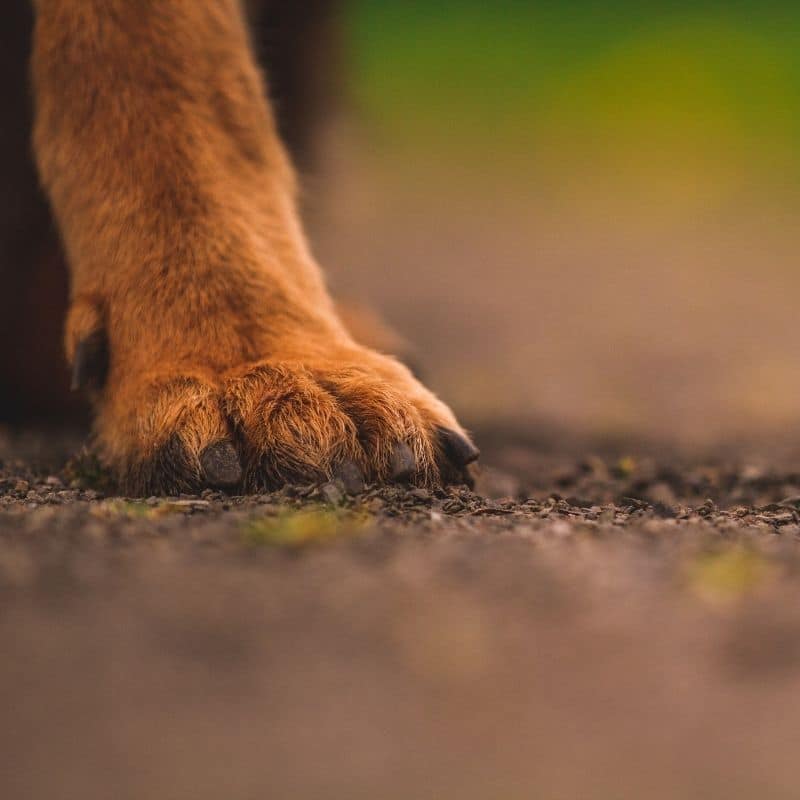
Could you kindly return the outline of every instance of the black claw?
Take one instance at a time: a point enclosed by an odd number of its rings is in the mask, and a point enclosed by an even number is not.
[[[396,445],[391,457],[390,466],[390,476],[393,481],[400,482],[409,480],[413,475],[416,469],[416,462],[413,454],[410,448],[405,444],[401,443]]]
[[[97,331],[79,342],[76,348],[73,360],[71,391],[77,391],[85,388],[99,390],[105,382],[108,370],[108,345],[104,331]]]
[[[206,447],[200,455],[200,462],[203,470],[205,481],[210,488],[225,489],[235,487],[241,482],[243,473],[237,452],[230,441],[223,440]]]
[[[462,478],[462,483],[467,486],[470,490],[474,490],[476,481],[475,479],[475,475],[473,471],[476,468],[469,466],[464,467],[461,478]]]
[[[440,428],[438,432],[441,445],[448,458],[458,467],[464,467],[478,459],[480,455],[480,451],[465,437],[459,433],[450,429]]]
[[[340,464],[334,471],[334,477],[341,482],[346,492],[351,495],[356,495],[362,493],[365,487],[365,483],[361,471],[354,461],[347,459]]]

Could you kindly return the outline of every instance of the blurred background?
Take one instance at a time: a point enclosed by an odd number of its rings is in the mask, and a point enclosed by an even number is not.
[[[411,343],[430,383],[474,426],[524,422],[532,427],[561,426],[592,435],[654,435],[693,443],[788,431],[800,417],[800,340],[796,317],[800,272],[797,267],[800,158],[800,6],[787,2],[745,0],[674,2],[635,0],[548,2],[453,0],[349,0],[341,20],[347,89],[342,111],[327,129],[326,166],[305,185],[316,248],[338,294],[372,305]]]

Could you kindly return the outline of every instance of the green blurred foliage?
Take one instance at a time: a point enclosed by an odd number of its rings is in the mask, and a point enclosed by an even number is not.
[[[800,46],[800,3],[749,0],[673,2],[623,0],[559,2],[448,0],[353,0],[348,8],[355,97],[382,152],[444,159],[486,156],[474,169],[530,168],[538,176],[563,181],[565,172],[590,173],[602,181],[660,182],[660,192],[679,196],[746,195],[758,184],[791,190],[800,175]]]
[[[290,510],[286,509],[277,515],[265,516],[250,520],[243,527],[244,540],[249,544],[256,546],[270,546],[294,550],[325,543],[342,538],[356,536],[364,532],[368,525],[368,518],[361,514],[339,510],[320,509],[316,510]]]
[[[687,564],[686,573],[689,586],[698,597],[715,604],[723,604],[742,599],[768,584],[776,575],[774,566],[756,550],[742,545],[734,545],[733,547],[699,554]]]

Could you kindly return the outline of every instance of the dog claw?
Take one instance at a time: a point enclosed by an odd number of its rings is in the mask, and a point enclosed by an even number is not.
[[[222,440],[206,447],[200,455],[200,463],[203,470],[205,481],[210,488],[223,489],[233,488],[241,482],[243,473],[237,452],[230,441]]]
[[[480,451],[465,437],[456,431],[449,429],[441,428],[439,431],[439,438],[443,449],[448,458],[458,467],[463,467],[477,460],[480,455]]]
[[[334,472],[334,477],[341,482],[346,492],[351,495],[356,495],[362,493],[365,487],[364,479],[361,471],[354,461],[347,459],[340,464]]]
[[[395,446],[391,459],[390,466],[390,476],[393,481],[400,482],[409,480],[413,475],[416,469],[416,462],[413,454],[410,448],[405,443],[401,443]]]
[[[101,330],[88,336],[77,344],[74,355],[70,390],[75,391],[87,388],[100,389],[104,384],[108,369],[108,349],[106,337]]]

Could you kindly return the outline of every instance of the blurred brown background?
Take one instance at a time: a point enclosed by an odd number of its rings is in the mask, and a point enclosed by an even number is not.
[[[340,293],[372,303],[415,345],[429,379],[473,426],[500,421],[564,424],[577,432],[667,436],[677,441],[716,442],[735,436],[788,432],[800,416],[800,339],[796,331],[798,216],[800,53],[796,39],[800,10],[789,3],[647,2],[571,3],[386,2],[355,0],[346,5],[343,26],[349,86],[347,108],[327,129],[326,169],[305,190],[319,254]]]

